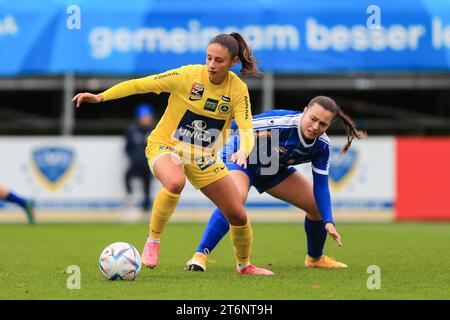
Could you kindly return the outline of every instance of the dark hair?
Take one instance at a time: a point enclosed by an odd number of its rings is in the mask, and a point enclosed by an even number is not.
[[[261,76],[262,74],[257,67],[257,60],[253,57],[252,52],[242,35],[236,32],[233,32],[229,34],[220,34],[216,36],[210,41],[208,45],[215,43],[219,44],[229,50],[231,58],[238,57],[242,65],[240,72],[242,76],[249,75],[257,76]]]
[[[319,105],[325,109],[333,113],[334,118],[338,117],[344,125],[346,132],[347,140],[347,144],[341,149],[341,154],[345,154],[351,146],[352,141],[355,137],[359,139],[365,138],[367,135],[366,131],[357,130],[354,122],[349,116],[345,114],[337,103],[333,99],[326,96],[316,96],[309,102],[308,107],[310,107],[315,104]]]

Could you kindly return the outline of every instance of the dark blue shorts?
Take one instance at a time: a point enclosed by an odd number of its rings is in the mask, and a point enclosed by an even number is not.
[[[238,150],[239,141],[236,136],[230,138],[227,143],[222,150],[221,155],[222,160],[226,165],[229,171],[234,170],[238,170],[243,172],[249,177],[250,183],[253,186],[257,189],[260,194],[273,187],[274,187],[280,183],[293,173],[297,171],[297,169],[293,167],[288,167],[280,166],[276,173],[272,175],[261,175],[261,165],[255,164],[248,164],[247,169],[236,164],[231,161],[231,155]]]

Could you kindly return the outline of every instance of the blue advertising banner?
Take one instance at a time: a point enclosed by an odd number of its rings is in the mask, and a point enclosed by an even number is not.
[[[450,0],[380,0],[376,1],[362,0],[322,0],[310,1],[300,0],[254,1],[230,0],[226,2],[213,1],[149,0],[118,1],[52,0],[29,1],[21,0],[10,1],[0,0],[0,75],[7,76],[34,74],[58,74],[66,72],[81,74],[142,74],[157,73],[186,64],[204,63],[207,43],[216,34],[238,31],[247,39],[260,63],[262,70],[283,73],[394,71],[429,71],[438,72],[450,70]]]

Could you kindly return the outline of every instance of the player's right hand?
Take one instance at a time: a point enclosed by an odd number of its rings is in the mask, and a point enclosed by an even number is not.
[[[338,246],[342,246],[342,242],[340,234],[337,231],[333,223],[326,223],[325,228],[330,236],[333,238]]]
[[[103,101],[103,96],[102,96],[99,94],[83,93],[79,93],[73,97],[72,102],[75,102],[77,109],[83,102],[94,103],[98,103]]]
[[[233,162],[234,163],[247,169],[247,156],[244,150],[239,150],[238,151],[232,154],[231,159]]]

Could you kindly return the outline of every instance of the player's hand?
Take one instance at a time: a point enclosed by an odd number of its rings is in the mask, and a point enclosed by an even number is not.
[[[232,154],[231,159],[233,162],[240,166],[243,166],[246,170],[247,168],[247,156],[244,150],[239,150],[238,151]]]
[[[332,223],[328,222],[329,223],[326,223],[325,227],[330,236],[334,239],[338,246],[342,246],[341,236],[340,235],[337,231],[335,227]]]
[[[99,94],[83,93],[79,93],[73,97],[72,102],[75,102],[77,109],[83,102],[94,103],[98,103],[103,101],[103,96],[102,96]]]

